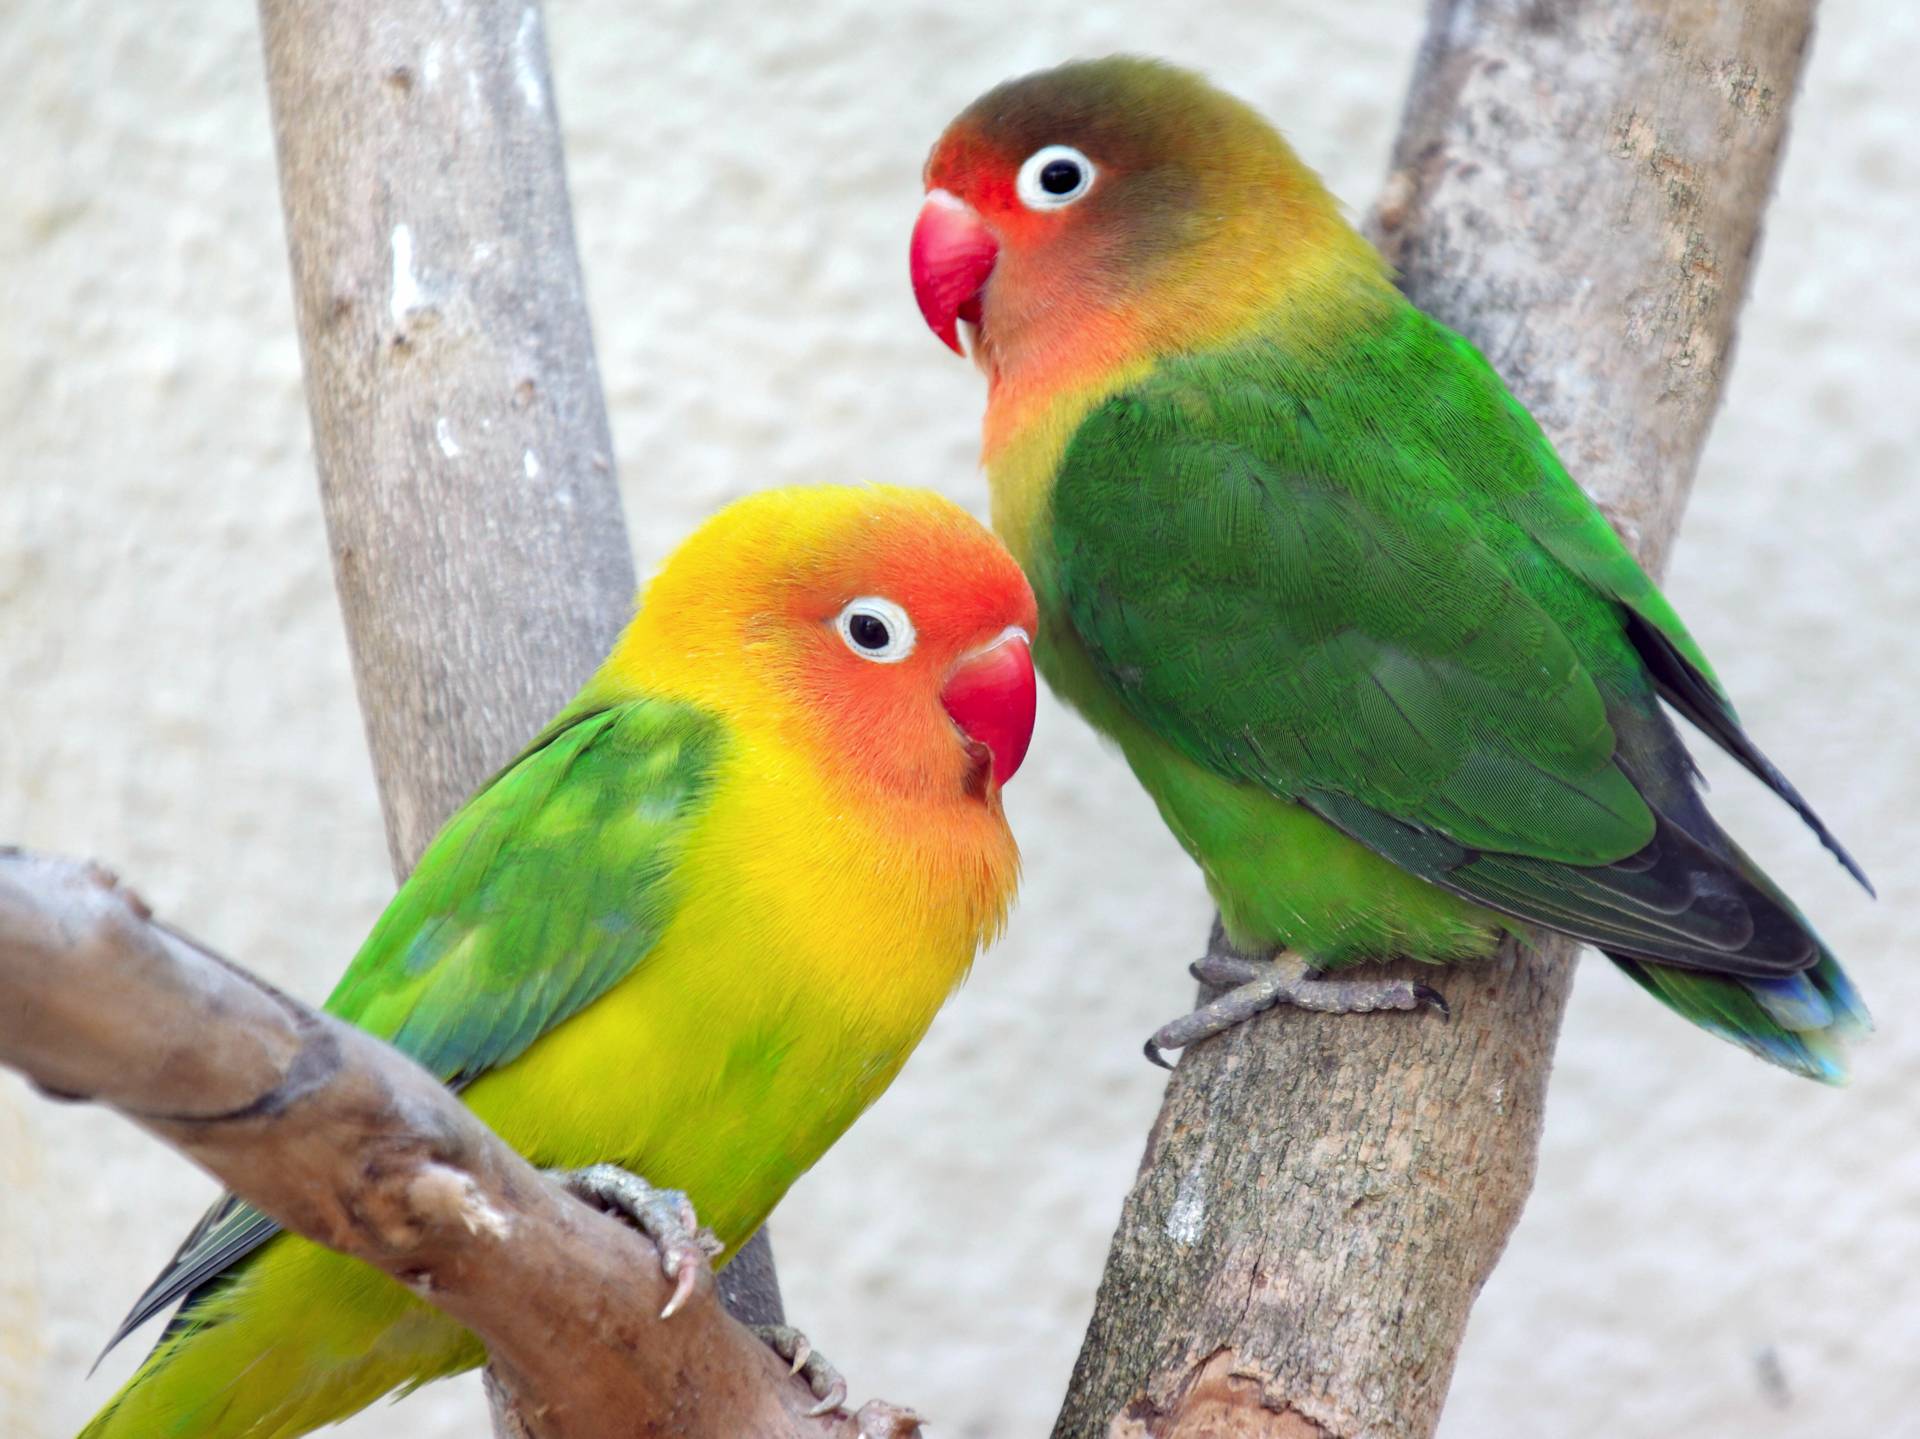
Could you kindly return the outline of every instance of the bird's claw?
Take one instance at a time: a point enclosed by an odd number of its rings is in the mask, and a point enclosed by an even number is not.
[[[1450,1019],[1451,1010],[1443,995],[1432,987],[1399,979],[1337,978],[1312,970],[1296,959],[1252,960],[1229,954],[1209,954],[1188,967],[1197,980],[1226,990],[1199,1008],[1164,1025],[1147,1040],[1143,1051],[1149,1062],[1171,1070],[1165,1051],[1184,1048],[1235,1026],[1281,1003],[1324,1013],[1351,1014],[1390,1010],[1411,1011],[1430,1005],[1443,1019]]]
[[[848,1393],[845,1381],[835,1366],[815,1350],[806,1335],[796,1328],[782,1324],[750,1326],[752,1330],[776,1355],[789,1364],[789,1373],[802,1377],[818,1402],[807,1413],[807,1417],[818,1418],[838,1411],[844,1406]]]
[[[725,1248],[711,1232],[700,1227],[690,1199],[681,1191],[656,1188],[641,1177],[612,1164],[599,1164],[584,1169],[553,1172],[553,1177],[574,1196],[596,1208],[629,1222],[656,1245],[664,1274],[674,1282],[674,1290],[660,1313],[661,1320],[670,1319],[694,1296],[701,1274]]]

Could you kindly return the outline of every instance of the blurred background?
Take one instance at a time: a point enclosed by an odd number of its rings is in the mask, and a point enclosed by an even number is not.
[[[1584,964],[1561,1046],[1532,1206],[1472,1319],[1442,1433],[1449,1439],[1604,1433],[1616,1439],[1913,1434],[1920,1389],[1920,1158],[1914,1116],[1920,1077],[1916,685],[1920,297],[1914,231],[1920,8],[1827,0],[1726,393],[1668,585],[1760,738],[1869,868],[1882,899],[1865,901],[1782,807],[1709,755],[1720,815],[1803,903],[1859,978],[1883,1025],[1842,1093],[1765,1068],[1666,1015],[1600,962]],[[392,890],[314,483],[254,7],[72,0],[0,11],[0,840],[105,859],[172,919],[307,999],[321,999]],[[578,229],[633,540],[642,572],[717,504],[769,484],[873,478],[938,487],[985,512],[974,455],[981,382],[921,328],[904,273],[922,156],[950,115],[991,82],[1071,56],[1137,49],[1198,66],[1272,115],[1358,213],[1378,188],[1425,10],[1420,0],[824,5],[553,0],[547,17]],[[894,1090],[792,1194],[772,1225],[790,1314],[847,1373],[855,1393],[912,1401],[946,1438],[1045,1434],[1077,1349],[1109,1237],[1163,1082],[1138,1054],[1143,1035],[1186,1004],[1209,913],[1199,882],[1117,760],[1058,708],[1044,703],[1033,758],[1009,794],[1028,879],[1012,936],[986,957]],[[143,1353],[150,1329],[84,1377],[98,1346],[213,1192],[203,1175],[104,1112],[51,1105],[0,1075],[0,1432],[17,1439],[70,1435]],[[471,1376],[360,1417],[340,1434],[438,1439],[484,1432]]]

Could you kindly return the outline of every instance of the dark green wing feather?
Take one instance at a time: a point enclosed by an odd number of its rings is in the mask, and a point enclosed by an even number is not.
[[[657,941],[676,908],[675,866],[686,834],[703,806],[721,736],[714,721],[683,704],[632,699],[605,706],[583,703],[570,708],[451,818],[384,912],[324,1008],[329,1012],[387,1040],[454,1088],[507,1061],[630,973]],[[181,1297],[192,1295],[278,1232],[274,1220],[229,1195],[213,1207],[122,1323],[107,1348]]]
[[[1602,514],[1571,482],[1545,484],[1509,498],[1504,510],[1538,545],[1599,594],[1612,599],[1623,611],[1627,637],[1662,699],[1794,809],[1834,857],[1869,894],[1875,893],[1866,874],[1788,779],[1745,733],[1733,704],[1707,660],[1672,607],[1620,541]],[[1481,357],[1455,335],[1442,331],[1450,350],[1497,382]],[[1547,450],[1551,472],[1565,478]],[[1529,429],[1532,420],[1519,413]]]
[[[1638,608],[1628,609],[1627,633],[1662,698],[1796,811],[1828,851],[1870,896],[1878,893],[1864,871],[1791,782],[1750,739],[1710,671],[1698,664],[1668,630]]]
[[[1088,416],[1069,444],[1052,497],[1051,550],[1035,583],[1066,617],[1106,687],[1142,722],[1197,764],[1301,803],[1403,867],[1497,910],[1579,935],[1619,954],[1732,974],[1789,975],[1815,962],[1815,944],[1791,907],[1715,827],[1693,793],[1691,764],[1654,699],[1675,686],[1635,648],[1635,636],[1657,646],[1712,723],[1706,732],[1752,751],[1691,637],[1481,358],[1458,338],[1408,308],[1382,329],[1301,366],[1267,343],[1174,360]]]

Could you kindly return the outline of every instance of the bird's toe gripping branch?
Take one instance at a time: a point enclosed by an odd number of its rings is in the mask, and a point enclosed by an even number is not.
[[[1210,954],[1190,966],[1195,978],[1207,984],[1229,986],[1227,992],[1161,1027],[1143,1046],[1147,1059],[1164,1068],[1171,1068],[1164,1051],[1186,1047],[1227,1030],[1281,1003],[1329,1014],[1356,1014],[1387,1010],[1410,1011],[1430,1006],[1444,1018],[1451,1018],[1446,998],[1433,987],[1405,980],[1353,979],[1332,980],[1317,976],[1300,960],[1285,957],[1257,961],[1237,956]]]
[[[808,1413],[809,1417],[818,1417],[837,1411],[844,1405],[847,1395],[847,1385],[835,1366],[815,1350],[803,1332],[785,1324],[750,1325],[753,1332],[778,1356],[790,1365],[790,1372],[802,1376],[818,1402]],[[916,1433],[918,1420],[914,1415],[915,1427],[902,1432]]]
[[[693,1295],[700,1273],[724,1248],[711,1232],[700,1227],[690,1199],[680,1191],[656,1188],[637,1175],[608,1163],[577,1170],[550,1171],[550,1176],[581,1201],[631,1223],[656,1245],[666,1277],[675,1281],[675,1290],[660,1314],[662,1319],[671,1318]]]
[[[700,1272],[724,1250],[718,1238],[699,1225],[690,1199],[681,1191],[657,1188],[639,1176],[609,1163],[581,1169],[549,1171],[549,1176],[580,1200],[633,1224],[658,1247],[664,1271],[676,1287],[660,1317],[671,1318],[693,1294]],[[790,1325],[751,1325],[749,1329],[806,1382],[817,1402],[808,1417],[821,1417],[844,1409],[849,1389],[837,1368],[815,1349],[804,1333]],[[914,1410],[875,1399],[864,1405],[855,1416],[866,1439],[918,1439],[924,1422]]]

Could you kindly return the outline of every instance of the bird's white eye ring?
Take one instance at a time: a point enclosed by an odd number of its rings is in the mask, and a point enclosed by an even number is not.
[[[916,641],[916,631],[904,608],[881,596],[862,596],[848,602],[836,618],[835,627],[849,650],[861,658],[879,663],[897,663],[912,654]]]
[[[1028,157],[1021,167],[1016,180],[1016,192],[1023,205],[1034,210],[1053,210],[1072,204],[1088,193],[1096,178],[1096,168],[1084,154],[1071,146],[1055,144],[1041,148]]]

